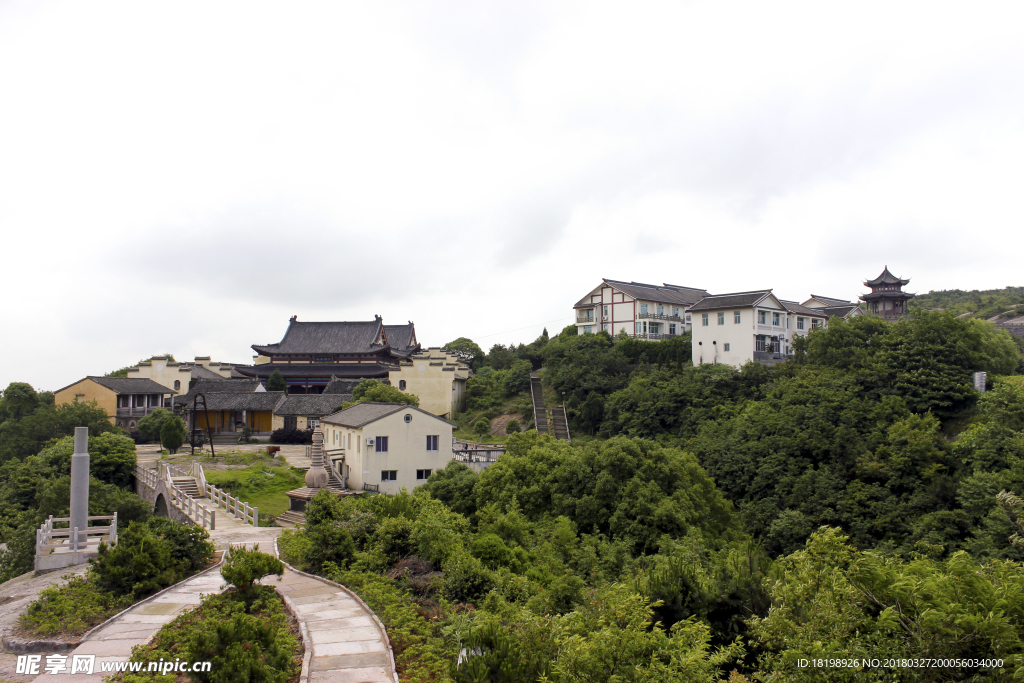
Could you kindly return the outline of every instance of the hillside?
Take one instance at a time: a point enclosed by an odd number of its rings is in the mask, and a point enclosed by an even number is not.
[[[989,319],[997,316],[1007,318],[1024,315],[1024,287],[1008,287],[1004,289],[966,291],[957,289],[936,291],[920,294],[909,302],[912,307],[927,310],[945,310],[957,315],[974,318]]]

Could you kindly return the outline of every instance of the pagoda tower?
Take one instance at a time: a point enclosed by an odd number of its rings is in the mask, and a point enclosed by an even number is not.
[[[859,297],[866,305],[867,312],[880,317],[888,321],[895,321],[907,316],[908,310],[906,302],[916,295],[902,291],[902,287],[909,283],[909,279],[902,279],[892,275],[886,266],[881,274],[876,278],[863,283],[873,291]]]

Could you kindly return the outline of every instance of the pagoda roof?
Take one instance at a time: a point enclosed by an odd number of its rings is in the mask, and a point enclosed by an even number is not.
[[[406,356],[420,349],[415,337],[414,326],[411,322],[407,325],[384,325],[380,316],[370,321],[301,322],[293,315],[282,341],[272,344],[251,346],[258,354],[269,356],[282,355],[377,354],[388,351],[398,356]]]
[[[860,300],[865,301],[891,299],[895,300],[900,299],[906,300],[914,297],[915,294],[907,292],[891,290],[892,291],[884,291],[872,292],[861,295]]]
[[[876,279],[864,281],[864,285],[871,287],[886,284],[894,284],[905,285],[909,283],[910,279],[901,279],[895,276],[888,270],[886,265],[883,271]]]

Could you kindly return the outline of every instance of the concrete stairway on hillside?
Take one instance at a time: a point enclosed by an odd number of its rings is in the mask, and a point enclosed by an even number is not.
[[[293,526],[305,523],[304,513],[299,511],[287,510],[276,517],[274,522],[281,526]]]
[[[556,439],[565,440],[571,440],[564,404],[553,408],[552,413],[552,433]]]
[[[546,410],[543,399],[543,391],[540,377],[531,376],[530,385],[531,397],[534,414],[534,421],[537,432],[542,434],[549,433],[549,429]]]

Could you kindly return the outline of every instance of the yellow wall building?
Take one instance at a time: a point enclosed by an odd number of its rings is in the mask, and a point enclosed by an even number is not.
[[[54,395],[56,405],[78,402],[86,402],[95,401],[105,412],[113,424],[131,431],[136,429],[138,420],[158,408],[171,408],[170,400],[175,392],[149,379],[90,376],[56,391]]]

